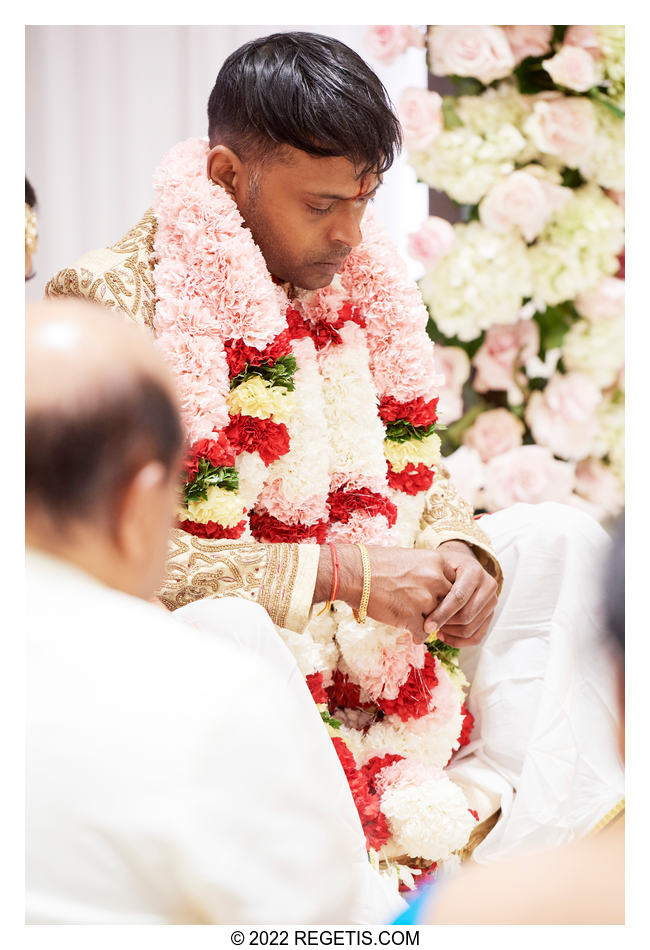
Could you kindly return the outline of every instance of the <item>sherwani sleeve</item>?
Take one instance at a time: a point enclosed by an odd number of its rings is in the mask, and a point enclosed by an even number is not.
[[[483,568],[495,578],[498,586],[497,592],[500,593],[503,580],[502,570],[485,532],[481,530],[471,507],[458,493],[452,483],[448,472],[442,465],[437,472],[426,500],[419,531],[416,537],[415,547],[434,549],[446,541],[461,540],[470,546]]]
[[[156,596],[171,611],[199,599],[233,596],[250,600],[261,605],[276,625],[301,633],[307,625],[315,587],[321,548],[315,544],[260,543],[253,541],[220,541],[196,537],[179,528],[173,530],[165,580]]]

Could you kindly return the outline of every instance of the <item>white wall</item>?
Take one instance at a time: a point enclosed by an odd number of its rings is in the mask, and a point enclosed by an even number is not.
[[[37,193],[39,208],[39,250],[35,263],[37,276],[26,285],[28,299],[41,298],[47,280],[58,270],[74,263],[85,251],[113,243],[138,220],[152,200],[151,176],[164,152],[179,140],[207,133],[206,102],[221,64],[227,55],[247,40],[281,30],[305,30],[329,34],[347,43],[365,58],[362,26],[32,26],[26,28],[26,172]],[[374,205],[377,213],[405,255],[407,234],[418,226],[427,213],[427,188],[418,183],[403,156],[388,173]],[[370,61],[395,103],[405,86],[427,84],[423,50],[410,50],[389,68]],[[412,274],[417,277],[422,269],[411,261]]]

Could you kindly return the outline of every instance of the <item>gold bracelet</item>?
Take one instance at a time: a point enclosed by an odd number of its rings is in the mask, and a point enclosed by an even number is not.
[[[356,621],[361,624],[366,622],[367,616],[367,610],[370,594],[371,578],[370,559],[365,545],[361,543],[355,543],[359,551],[361,556],[363,568],[363,585],[360,603],[358,611],[353,610]]]

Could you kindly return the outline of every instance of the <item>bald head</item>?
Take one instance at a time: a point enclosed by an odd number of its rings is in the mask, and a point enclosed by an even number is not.
[[[28,308],[26,326],[26,494],[28,521],[31,513],[44,513],[59,526],[88,519],[97,524],[110,524],[122,493],[135,471],[151,460],[157,460],[169,469],[176,462],[182,439],[173,383],[165,365],[146,336],[103,307],[72,299],[43,302]]]

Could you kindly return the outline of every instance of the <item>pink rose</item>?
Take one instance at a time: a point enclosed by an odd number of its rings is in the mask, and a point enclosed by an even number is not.
[[[535,503],[550,501],[565,503],[569,500],[573,486],[574,474],[573,466],[569,463],[556,460],[548,449],[538,445],[526,445],[509,451],[490,460],[486,466],[485,503],[489,511],[500,510],[518,502]]]
[[[450,252],[455,242],[455,231],[451,223],[440,217],[430,216],[424,222],[418,231],[409,235],[408,240],[408,253],[417,260],[421,261],[425,266],[427,270],[433,269],[440,259]]]
[[[593,26],[585,25],[570,25],[565,33],[563,42],[565,46],[574,46],[583,48],[591,55],[594,60],[598,60],[602,59],[602,52],[597,35]]]
[[[504,30],[498,26],[466,26],[434,26],[430,28],[428,41],[431,70],[437,76],[452,75],[476,78],[484,84],[488,84],[495,80],[508,76],[514,68],[515,61]]]
[[[478,494],[485,481],[485,468],[478,453],[475,449],[465,446],[461,446],[451,455],[444,459],[444,464],[449,472],[451,480],[459,494],[473,507],[477,507]]]
[[[605,189],[606,194],[611,200],[625,211],[625,191],[610,189]]]
[[[399,101],[399,114],[404,134],[404,143],[408,149],[424,149],[434,141],[443,129],[444,123],[442,111],[442,98],[438,93],[414,87],[408,87],[402,94]]]
[[[572,194],[571,189],[562,187],[531,174],[524,170],[518,170],[497,182],[480,204],[479,211],[480,220],[487,229],[497,232],[503,233],[514,227],[518,228],[525,240],[530,243],[540,234],[554,213]]]
[[[519,65],[525,58],[533,56],[541,56],[550,51],[553,32],[552,26],[546,25],[535,26],[531,25],[512,25],[503,27],[515,61],[515,65]]]
[[[543,67],[557,85],[579,92],[586,92],[598,83],[598,79],[594,59],[586,50],[579,46],[563,46],[556,55],[543,61]]]
[[[536,391],[531,395],[526,411],[526,419],[536,441],[564,459],[578,460],[587,456],[591,450],[598,427],[595,413],[601,398],[600,387],[589,377],[577,371],[564,374],[556,373],[543,391]]]
[[[364,44],[369,54],[376,59],[385,64],[390,64],[410,46],[423,47],[425,42],[424,35],[413,26],[399,26],[389,25],[387,26],[370,26],[367,30],[364,37]]]
[[[603,462],[594,458],[587,458],[579,462],[575,471],[576,478],[575,491],[583,498],[599,509],[595,516],[601,519],[608,516],[615,516],[621,511],[624,505],[624,493],[618,480],[610,468]]]
[[[585,158],[591,149],[596,129],[596,119],[592,103],[585,98],[577,97],[566,97],[559,94],[552,97],[546,95],[535,103],[532,114],[524,123],[524,130],[532,139],[537,147],[545,153],[558,156],[565,164],[574,167]]]
[[[438,409],[438,415],[441,423],[447,425],[463,416],[463,407],[462,388],[469,376],[470,370],[470,362],[467,354],[461,347],[446,347],[436,344],[434,350],[434,369],[436,374],[443,374],[444,382],[438,385],[439,398]]]
[[[623,319],[624,315],[625,303],[625,281],[614,277],[605,277],[593,288],[578,295],[574,302],[577,312],[592,323]]]
[[[533,356],[537,354],[539,347],[539,329],[534,320],[521,320],[514,324],[492,326],[487,330],[485,340],[473,358],[473,364],[477,371],[473,384],[475,391],[486,392],[490,390],[506,390],[510,402],[521,402],[521,393],[514,379],[516,369],[524,364]]]
[[[482,461],[486,462],[494,457],[517,447],[522,444],[525,427],[522,421],[506,408],[497,408],[480,414],[473,425],[464,432],[462,439],[463,443],[478,452]]]

